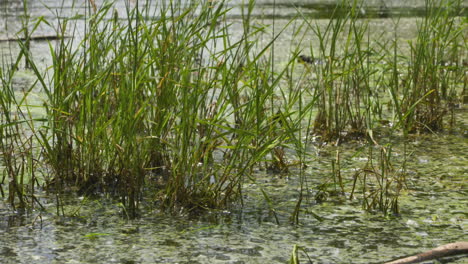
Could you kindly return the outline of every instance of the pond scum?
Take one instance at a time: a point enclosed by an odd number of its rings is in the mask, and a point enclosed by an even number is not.
[[[225,208],[242,202],[243,183],[255,182],[254,169],[263,169],[282,174],[294,173],[299,175],[300,187],[295,208],[291,208],[291,222],[297,223],[303,207],[302,202],[311,187],[306,184],[305,168],[316,155],[311,146],[316,141],[337,145],[359,139],[363,147],[358,151],[367,153],[367,164],[352,175],[342,174],[339,151],[333,161],[332,170],[313,198],[319,203],[331,195],[361,200],[364,209],[381,211],[385,214],[399,214],[398,200],[406,180],[403,162],[397,170],[393,164],[391,135],[398,133],[405,140],[409,133],[435,133],[455,127],[454,111],[467,96],[467,18],[460,18],[460,1],[427,1],[425,15],[419,19],[417,38],[410,42],[410,55],[400,52],[397,29],[392,40],[382,43],[370,38],[368,20],[361,18],[360,3],[343,1],[324,28],[300,12],[281,30],[260,24],[252,18],[255,1],[247,1],[242,11],[242,34],[236,38],[230,35],[232,25],[227,18],[228,9],[223,1],[189,1],[184,5],[171,1],[154,9],[147,3],[127,4],[126,16],[120,19],[111,2],[98,7],[89,0],[85,15],[61,19],[56,30],[59,40],[50,42],[50,55],[54,63],[45,71],[40,70],[29,51],[29,39],[39,25],[49,23],[43,19],[25,22],[25,40],[17,41],[21,51],[11,66],[4,57],[0,73],[2,92],[0,96],[0,169],[0,192],[13,209],[42,207],[36,193],[45,189],[55,199],[57,215],[64,215],[63,198],[70,190],[84,195],[105,194],[118,200],[124,206],[127,217],[137,217],[146,200],[168,211],[200,213],[204,210]],[[305,42],[304,34],[314,34],[319,40],[318,47],[306,51],[294,48],[285,64],[275,65],[275,40],[295,22],[294,38]],[[19,95],[13,79],[23,64],[34,73],[36,81]],[[46,96],[43,106],[29,105],[27,97],[38,86]],[[85,31],[82,39],[64,37],[76,30],[76,20],[85,20]],[[45,114],[42,118],[32,115],[32,108],[44,108]],[[261,189],[266,201],[274,208],[267,192]],[[268,42],[260,41],[267,34],[271,36]],[[378,131],[385,130],[386,140]]]

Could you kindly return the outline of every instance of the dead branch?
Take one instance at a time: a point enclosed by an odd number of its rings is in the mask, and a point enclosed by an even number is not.
[[[455,255],[464,254],[468,253],[468,242],[456,242],[454,243],[446,244],[425,252],[412,256],[400,259],[385,263],[386,264],[404,264],[417,263],[428,260],[440,258]]]

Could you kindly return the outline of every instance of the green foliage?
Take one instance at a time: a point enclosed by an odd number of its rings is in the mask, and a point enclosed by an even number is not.
[[[388,43],[371,42],[369,21],[362,18],[360,1],[344,1],[337,6],[332,18],[324,28],[298,12],[299,19],[292,19],[280,30],[261,24],[252,18],[255,1],[248,1],[242,8],[241,35],[233,36],[231,20],[227,19],[228,10],[223,1],[192,1],[184,7],[173,1],[154,7],[149,4],[128,6],[124,15],[113,10],[113,3],[105,3],[99,8],[89,0],[85,14],[62,19],[56,29],[58,41],[49,45],[53,63],[46,73],[39,68],[30,53],[29,37],[44,19],[40,19],[29,31],[29,17],[24,24],[25,42],[18,42],[21,51],[10,69],[4,62],[0,74],[3,89],[0,98],[1,123],[0,136],[2,174],[0,190],[3,197],[6,193],[3,188],[8,180],[8,198],[11,206],[26,207],[34,203],[35,173],[45,167],[51,171],[51,177],[45,177],[46,187],[55,194],[58,214],[62,212],[60,197],[69,190],[90,194],[103,193],[119,198],[127,217],[137,216],[144,200],[170,211],[222,208],[241,200],[242,185],[248,181],[255,182],[254,169],[265,169],[275,173],[289,173],[292,166],[298,167],[300,189],[291,222],[298,223],[307,190],[306,165],[316,158],[310,147],[312,136],[318,136],[320,142],[340,143],[350,139],[366,139],[369,145],[378,145],[379,138],[373,132],[383,118],[383,101],[390,102],[392,131],[400,129],[406,134],[415,131],[438,131],[444,128],[444,119],[457,101],[458,91],[467,82],[461,59],[466,49],[466,22],[452,15],[460,1],[427,2],[427,14],[420,23],[417,39],[411,43],[409,57],[401,54],[396,37]],[[365,209],[398,213],[398,197],[405,180],[392,170],[391,148],[381,147],[379,159],[375,159],[369,146],[369,164],[350,180],[342,173],[339,154],[332,164],[332,178],[325,181],[316,196],[323,200],[329,192],[345,194],[352,182],[351,198],[361,181],[362,197]],[[293,37],[304,44],[306,34],[313,34],[319,43],[310,42],[310,54],[304,55],[299,45],[292,47],[290,57],[278,65],[275,53],[277,38],[294,24]],[[19,99],[12,86],[12,79],[24,58],[37,80]],[[37,83],[47,96],[44,103],[46,120],[33,118],[26,97]],[[66,38],[67,33],[77,30],[77,18],[84,19],[84,37]],[[274,202],[264,189],[259,189],[277,220]],[[268,41],[263,38],[271,33]]]
[[[401,100],[399,112],[407,114],[399,117],[405,131],[409,132],[418,131],[439,131],[444,129],[444,120],[458,100],[457,95],[457,86],[463,79],[465,74],[461,70],[463,49],[466,49],[466,40],[463,40],[463,33],[466,29],[466,24],[460,23],[459,18],[453,16],[455,10],[460,10],[461,1],[456,0],[434,1],[426,0],[426,15],[418,25],[418,34],[415,42],[410,42],[411,54],[408,65],[408,69],[401,82],[403,86],[400,93]]]
[[[50,183],[58,196],[70,187],[85,193],[103,192],[118,195],[130,216],[136,216],[144,194],[150,187],[153,199],[160,201],[163,208],[177,211],[181,208],[192,210],[223,207],[236,200],[240,193],[244,178],[255,167],[266,161],[273,170],[284,171],[288,168],[283,149],[297,129],[290,124],[294,113],[282,113],[273,102],[276,90],[285,71],[278,73],[271,71],[271,60],[263,60],[275,39],[260,47],[256,39],[267,29],[261,25],[254,27],[250,18],[253,5],[252,0],[243,21],[244,34],[240,40],[231,39],[225,17],[227,10],[222,3],[194,2],[192,6],[182,6],[172,3],[155,11],[160,16],[155,20],[144,20],[148,10],[128,9],[124,21],[111,12],[112,4],[106,4],[88,16],[84,39],[77,43],[75,39],[61,38],[55,47],[50,46],[53,63],[50,80],[46,80],[31,58],[27,58],[47,96],[46,107],[48,122],[36,135],[44,149],[44,159],[53,171],[54,178]],[[64,36],[73,23],[73,18],[61,21],[57,36]]]

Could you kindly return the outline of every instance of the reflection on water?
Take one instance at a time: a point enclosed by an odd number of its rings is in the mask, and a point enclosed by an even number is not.
[[[274,16],[278,18],[292,18],[296,16],[300,10],[306,17],[317,18],[327,18],[331,16],[340,0],[318,0],[314,1],[308,0],[257,0],[253,15],[268,18]],[[367,0],[359,7],[359,12],[362,17],[379,18],[383,18],[391,16],[408,17],[421,16],[425,14],[425,0],[392,0],[388,1],[380,0]],[[27,13],[33,18],[43,17],[53,24],[57,16],[62,17],[70,17],[77,14],[85,14],[87,0],[83,1],[65,0],[61,1],[49,0],[31,0],[27,1]],[[12,34],[16,33],[21,27],[21,21],[24,15],[23,0],[2,0],[0,3],[0,36],[7,33]],[[170,6],[170,0],[149,1],[149,5],[143,0],[135,0],[131,1],[125,0],[115,0],[115,6],[119,13],[120,17],[125,16],[126,5],[133,6],[138,2],[141,6],[150,6],[151,11],[148,13],[154,16],[158,16],[160,6]],[[242,12],[241,9],[242,3],[249,2],[245,0],[229,0],[224,4],[231,9],[228,15],[232,18],[241,17]],[[462,1],[463,9],[453,10],[453,15],[468,16],[468,2]],[[189,4],[189,0],[180,0],[176,2],[184,5]],[[96,1],[98,7],[102,5],[104,1]],[[343,12],[338,9],[337,12]]]

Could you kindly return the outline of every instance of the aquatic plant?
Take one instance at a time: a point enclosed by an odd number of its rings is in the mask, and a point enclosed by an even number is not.
[[[0,196],[5,197],[6,192],[8,195],[7,201],[14,210],[19,209],[32,208],[36,205],[43,207],[36,196],[36,189],[39,184],[37,167],[38,169],[40,161],[40,148],[37,143],[36,132],[37,125],[44,121],[44,119],[33,115],[32,109],[37,106],[30,105],[28,97],[32,92],[35,87],[35,83],[19,88],[14,79],[21,67],[29,68],[30,46],[30,40],[32,35],[36,30],[41,22],[40,20],[30,25],[28,5],[28,1],[23,0],[23,16],[21,21],[23,26],[18,34],[23,36],[17,40],[20,51],[15,58],[10,52],[9,56],[3,55],[1,59],[0,70],[0,162]],[[21,63],[24,58],[24,65]],[[3,189],[6,185],[6,191]]]
[[[45,104],[48,121],[37,134],[44,149],[44,159],[53,171],[54,178],[46,184],[59,196],[70,187],[84,193],[112,193],[118,196],[132,217],[136,215],[146,189],[154,186],[152,198],[159,201],[162,207],[175,211],[185,207],[190,210],[224,207],[239,196],[244,179],[252,168],[266,162],[270,169],[284,171],[287,166],[284,155],[284,147],[296,130],[289,126],[290,109],[278,110],[274,103],[275,93],[286,69],[278,73],[271,71],[272,60],[264,60],[266,53],[276,37],[260,47],[256,39],[265,29],[263,25],[252,26],[250,19],[254,1],[249,1],[242,24],[245,29],[240,40],[231,39],[225,17],[227,10],[222,3],[200,2],[194,1],[192,5],[182,6],[172,3],[160,6],[152,11],[147,7],[127,7],[125,19],[121,19],[110,3],[94,10],[92,3],[88,7],[84,39],[75,44],[76,39],[60,37],[55,47],[50,46],[53,60],[49,81],[38,69],[31,57],[26,56],[48,98]],[[56,34],[64,37],[69,29],[75,27],[73,18],[62,20]],[[150,21],[144,20],[149,13],[158,18]],[[57,199],[58,213],[61,199]]]
[[[404,169],[395,169],[392,160],[392,149],[391,144],[387,146],[380,146],[379,156],[376,159],[373,154],[373,147],[368,147],[368,156],[366,165],[362,168],[356,171],[353,177],[353,186],[349,198],[353,199],[357,188],[361,187],[362,203],[363,208],[368,211],[379,210],[385,215],[391,213],[398,216],[400,211],[399,204],[399,197],[401,192],[406,185],[406,173]],[[360,186],[356,185],[359,180]]]
[[[369,29],[366,21],[359,20],[360,16],[360,1],[342,1],[336,7],[334,14],[325,28],[311,22],[303,16],[308,27],[318,39],[318,43],[310,43],[319,48],[310,48],[311,55],[302,56],[309,65],[311,71],[315,72],[317,76],[313,86],[319,96],[317,107],[318,112],[313,123],[313,133],[320,136],[323,141],[339,141],[344,139],[364,137],[368,128],[372,122],[371,79],[375,71],[371,68],[370,57],[373,52],[368,38],[366,39]],[[347,10],[344,14],[342,10]]]
[[[3,87],[1,137],[3,176],[0,187],[3,196],[5,180],[9,182],[10,204],[24,207],[33,200],[37,169],[47,168],[52,174],[44,178],[46,189],[56,195],[57,214],[63,214],[62,197],[69,189],[84,194],[107,194],[118,198],[129,218],[137,216],[142,204],[157,204],[167,210],[196,212],[201,209],[226,207],[234,202],[242,203],[242,184],[256,181],[253,172],[258,169],[282,175],[297,169],[299,184],[297,201],[289,220],[297,224],[309,191],[306,167],[317,159],[312,144],[338,144],[351,139],[366,140],[369,145],[369,163],[349,180],[343,172],[340,151],[331,164],[332,172],[316,192],[316,200],[326,199],[327,194],[345,195],[351,188],[351,198],[358,192],[358,181],[362,187],[364,209],[398,213],[398,196],[405,180],[392,169],[391,147],[380,147],[380,157],[374,157],[371,145],[379,146],[374,129],[382,119],[391,119],[392,132],[401,128],[405,133],[428,128],[432,131],[442,129],[442,122],[466,78],[458,59],[454,64],[441,66],[438,62],[444,57],[457,58],[463,53],[463,33],[466,28],[448,9],[431,8],[419,28],[419,34],[408,56],[402,55],[396,38],[386,43],[371,40],[369,22],[362,18],[361,1],[343,1],[337,6],[332,18],[323,28],[300,12],[278,31],[273,25],[265,25],[253,19],[254,1],[244,2],[241,21],[227,20],[229,9],[223,1],[191,1],[185,5],[173,1],[152,5],[148,2],[127,3],[124,14],[114,9],[112,3],[97,4],[87,0],[84,14],[60,19],[56,28],[57,41],[48,43],[53,63],[46,73],[39,69],[30,51],[28,39],[40,23],[49,23],[40,18],[30,31],[28,17],[22,31],[26,41],[18,42],[20,53],[11,70],[4,66],[0,75]],[[16,100],[11,80],[23,57],[38,79],[30,88],[41,85],[46,97],[44,104],[46,121],[32,118],[26,103],[27,91],[21,100]],[[290,56],[277,65],[275,47],[278,36],[293,24],[293,37],[304,45],[307,34],[313,34],[319,43],[310,42],[308,54],[298,46],[291,45]],[[259,188],[278,222],[274,203],[265,189]],[[392,117],[382,111],[384,100],[391,100]],[[79,25],[84,27],[83,38],[65,37],[78,31]],[[230,33],[235,22],[243,31],[235,37]],[[33,176],[27,189],[24,175]],[[38,144],[42,150],[39,157],[35,148]],[[26,189],[32,191],[27,201]],[[381,92],[390,92],[390,99]]]
[[[313,33],[318,40],[310,43],[309,54],[299,56],[300,60],[306,64],[311,74],[315,75],[312,86],[317,90],[320,96],[317,106],[317,113],[313,126],[313,133],[321,137],[323,141],[338,143],[345,139],[372,137],[372,133],[377,121],[382,119],[382,101],[386,100],[378,86],[388,90],[391,97],[395,122],[392,128],[401,129],[407,132],[443,130],[443,121],[457,104],[460,91],[464,85],[465,74],[461,71],[463,52],[465,45],[463,34],[466,30],[466,24],[457,16],[461,1],[426,1],[425,14],[418,25],[418,35],[414,42],[410,41],[410,54],[406,55],[399,45],[397,31],[399,18],[393,18],[395,25],[395,34],[390,46],[385,42],[370,40],[368,20],[361,18],[363,2],[359,1],[343,1],[338,4],[331,19],[325,27],[313,22],[298,10],[308,29],[305,34]],[[455,123],[452,118],[449,124]]]
[[[304,248],[294,244],[290,259],[289,264],[298,264],[300,263],[299,252],[301,252],[306,255],[310,263],[312,263],[312,260]]]
[[[391,147],[380,147],[374,129],[379,125],[377,121],[385,121],[389,114],[383,113],[383,101],[388,100],[381,92],[381,88],[388,90],[392,101],[388,108],[393,111],[394,122],[385,122],[392,127],[391,133],[401,129],[404,133],[420,131],[437,131],[443,129],[443,120],[447,116],[448,110],[456,104],[457,93],[461,90],[464,75],[459,72],[461,60],[457,58],[463,45],[462,34],[467,27],[456,16],[456,7],[460,5],[459,1],[440,2],[426,1],[426,12],[418,28],[416,45],[410,42],[410,53],[407,57],[399,47],[397,32],[399,18],[394,18],[395,34],[389,46],[384,42],[370,42],[368,21],[361,19],[359,14],[362,9],[360,1],[344,1],[337,5],[336,10],[348,10],[347,12],[337,11],[325,27],[311,21],[301,13],[308,30],[305,34],[313,33],[318,40],[310,42],[310,54],[297,56],[313,77],[310,84],[318,93],[317,113],[313,125],[313,133],[319,136],[321,142],[330,142],[337,145],[344,140],[355,139],[367,141],[369,145],[368,164],[353,176],[352,198],[357,187],[355,183],[359,180],[363,189],[362,194],[363,208],[370,211],[376,209],[385,213],[399,213],[398,198],[405,183],[404,172],[398,172],[393,169]],[[315,196],[316,201],[326,200],[330,194],[345,194],[349,183],[341,172],[339,151],[331,162],[332,177],[324,179]],[[381,151],[378,161],[372,161],[375,159],[371,145],[379,146]],[[440,64],[443,58],[451,63]],[[408,65],[407,70],[401,65]],[[342,8],[343,5],[351,8]],[[453,118],[449,121],[453,124]]]
[[[22,184],[24,172],[22,173],[24,167],[22,167],[20,162],[21,156],[19,156],[16,150],[17,140],[21,139],[20,123],[17,116],[15,114],[16,111],[14,101],[15,96],[13,91],[11,88],[11,71],[14,71],[15,65],[13,65],[13,69],[9,69],[4,66],[0,69],[0,77],[3,89],[0,95],[0,107],[1,117],[0,130],[0,148],[2,155],[2,164],[4,168],[2,172],[2,178],[0,182],[0,189],[2,197],[5,197],[5,192],[2,187],[8,181],[8,201],[14,209],[16,205],[15,197],[18,197],[19,207],[25,207],[24,195],[24,190]]]
[[[439,131],[444,129],[443,121],[458,100],[457,94],[465,74],[459,71],[462,60],[463,46],[463,33],[467,27],[456,16],[462,2],[455,0],[435,1],[427,0],[425,8],[426,12],[424,18],[419,22],[417,39],[410,43],[411,54],[408,63],[408,68],[400,82],[394,81],[390,87],[393,96],[398,90],[398,98],[393,97],[393,101],[398,100],[397,107],[398,119],[405,131],[411,132],[416,131]],[[395,87],[401,83],[402,88]]]
[[[18,69],[20,64],[21,56],[19,56],[13,61],[3,57],[0,69],[0,79],[2,90],[0,94],[0,170],[1,174],[0,179],[0,195],[5,198],[5,193],[8,193],[7,201],[13,209],[22,209],[33,206],[36,204],[41,205],[35,196],[35,189],[37,185],[36,171],[37,153],[36,145],[34,142],[34,122],[39,122],[43,120],[38,118],[33,118],[28,105],[27,97],[34,85],[22,91],[15,90],[13,83],[13,77]],[[27,133],[27,131],[33,131],[33,133]],[[6,191],[2,187],[6,185]]]

